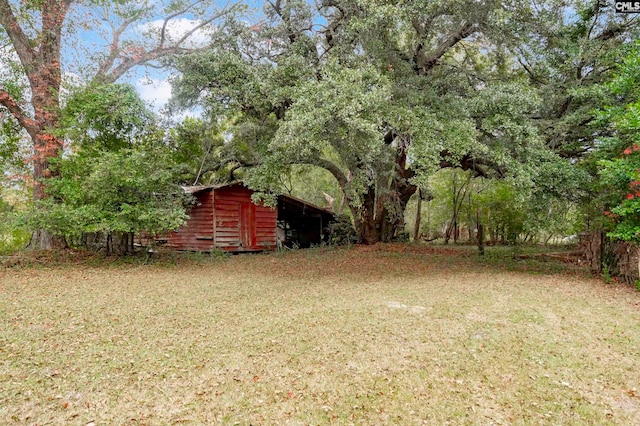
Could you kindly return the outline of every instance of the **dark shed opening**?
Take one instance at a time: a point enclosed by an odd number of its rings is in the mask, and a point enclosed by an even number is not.
[[[313,205],[297,198],[287,195],[282,195],[278,197],[277,215],[278,233],[279,242],[286,247],[292,247],[307,248],[313,245],[318,245],[327,240],[329,232],[329,224],[335,220],[333,213]]]

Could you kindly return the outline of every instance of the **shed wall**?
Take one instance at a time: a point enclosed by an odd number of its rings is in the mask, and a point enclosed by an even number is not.
[[[234,185],[215,189],[213,193],[214,215],[214,228],[213,232],[215,247],[231,251],[247,251],[273,249],[276,244],[276,224],[277,210],[268,207],[253,204],[251,200],[252,191],[240,185]]]
[[[190,216],[186,224],[177,231],[167,234],[167,245],[179,250],[211,251],[214,246],[213,223],[213,191],[204,191],[194,194],[197,203],[186,213]]]

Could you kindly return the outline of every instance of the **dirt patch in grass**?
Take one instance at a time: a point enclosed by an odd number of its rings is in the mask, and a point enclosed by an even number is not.
[[[640,424],[640,295],[630,288],[610,285],[575,274],[532,274],[502,269],[465,251],[446,252],[430,249],[382,245],[372,248],[299,251],[281,254],[236,256],[205,262],[181,260],[167,265],[62,266],[3,270],[0,280],[0,424],[387,424]]]

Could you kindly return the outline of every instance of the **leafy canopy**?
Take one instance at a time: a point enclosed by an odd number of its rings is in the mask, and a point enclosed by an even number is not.
[[[175,152],[165,143],[163,131],[157,127],[153,116],[131,86],[113,84],[109,85],[93,85],[78,89],[62,112],[60,135],[73,143],[66,154],[52,161],[57,173],[46,181],[47,197],[36,202],[36,207],[30,217],[30,223],[33,228],[47,230],[56,235],[77,236],[87,232],[101,232],[158,233],[178,228],[186,220],[183,191],[176,183]]]
[[[640,43],[636,42],[633,51],[618,68],[617,77],[609,86],[613,93],[617,96],[624,99],[624,104],[608,108],[602,111],[601,116],[602,122],[608,125],[611,136],[603,140],[599,155],[607,157],[599,162],[601,183],[607,194],[604,200],[606,209],[605,213],[611,220],[614,227],[609,236],[625,240],[640,242],[640,53]]]

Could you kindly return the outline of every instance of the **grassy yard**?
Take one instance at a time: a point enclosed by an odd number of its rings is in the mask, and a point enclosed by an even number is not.
[[[640,424],[640,294],[630,287],[606,283],[572,271],[545,273],[523,261],[505,269],[494,262],[484,263],[464,250],[422,249],[394,245],[323,251],[315,250],[266,255],[248,255],[196,261],[180,261],[175,265],[69,265],[0,269],[0,424],[69,424],[73,425],[166,424],[409,424],[524,424]]]

